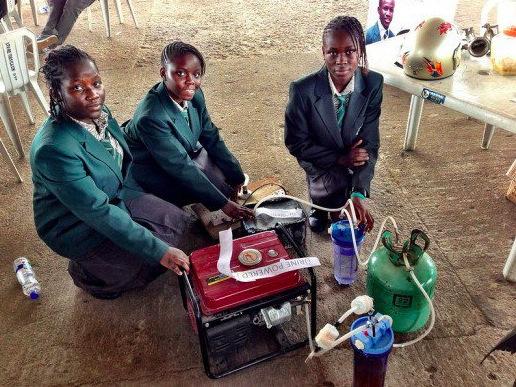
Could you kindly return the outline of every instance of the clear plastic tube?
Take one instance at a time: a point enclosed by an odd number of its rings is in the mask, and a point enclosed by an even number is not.
[[[411,277],[429,304],[431,313],[431,317],[430,324],[423,334],[422,334],[415,339],[402,343],[394,344],[393,347],[398,348],[402,348],[414,344],[418,342],[428,335],[433,328],[435,321],[435,312],[433,304],[430,298],[415,275],[411,267],[405,254],[403,254],[404,262],[406,267],[410,272]]]
[[[288,195],[271,195],[260,200],[254,207],[254,211],[263,203],[269,200],[278,198],[279,197],[291,199],[314,208],[330,212],[341,212],[340,217],[344,214],[351,225],[356,225],[357,221],[353,203],[349,198],[345,205],[339,208],[326,208],[296,197]],[[433,328],[435,321],[435,310],[432,301],[414,274],[412,269],[405,254],[403,256],[405,265],[415,283],[429,304],[431,312],[431,317],[430,324],[423,334],[414,339],[404,343],[394,344],[393,347],[402,348],[416,343],[428,335]],[[373,247],[367,259],[362,262],[356,242],[355,232],[353,227],[351,233],[353,245],[358,261],[361,266],[367,266],[369,259],[376,250],[387,221],[390,221],[395,229],[396,237],[399,235],[399,230],[396,222],[392,216],[387,216],[383,220],[379,230]],[[365,326],[362,326],[336,340],[332,348],[353,335],[355,331],[359,330]],[[321,355],[329,350],[323,350],[316,353],[314,351],[311,337],[309,337],[311,352],[306,361],[315,356]],[[351,309],[338,319],[339,323],[343,321],[353,313]],[[351,214],[344,208],[349,204],[351,210]]]
[[[367,328],[367,324],[364,324],[347,333],[339,338],[333,342],[330,348],[321,350],[321,351],[316,352],[312,350],[312,351],[305,360],[305,362],[306,362],[312,358],[321,356],[341,343],[357,333],[358,333]]]
[[[340,212],[340,217],[343,218],[343,214],[347,218],[348,222],[354,226],[356,226],[357,222],[353,201],[349,198],[345,205],[339,208],[328,208],[316,205],[303,199],[288,195],[283,195],[279,196],[275,195],[270,195],[260,200],[254,207],[254,211],[263,203],[269,200],[276,199],[279,197],[291,199],[314,208],[330,212]],[[358,249],[355,236],[354,227],[351,228],[352,232],[351,233],[354,250],[358,261],[361,266],[367,266],[370,256],[375,252],[379,242],[387,220],[391,222],[395,229],[396,237],[399,233],[399,231],[396,222],[392,216],[387,216],[383,221],[381,225],[374,245],[370,255],[364,260],[361,259]],[[351,215],[345,207],[349,205],[351,211]]]

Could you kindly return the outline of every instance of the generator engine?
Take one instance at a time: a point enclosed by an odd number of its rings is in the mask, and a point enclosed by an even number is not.
[[[312,268],[290,271],[267,278],[259,278],[251,282],[240,282],[219,272],[217,266],[220,249],[218,244],[192,252],[190,259],[190,276],[182,276],[181,289],[184,305],[187,310],[194,332],[198,335],[204,367],[208,377],[219,378],[306,345],[308,337],[315,338],[316,324],[316,279]],[[235,272],[258,269],[295,256],[307,256],[286,229],[281,228],[276,231],[265,231],[233,240],[233,253],[231,259],[231,270]],[[295,247],[289,253],[284,245]]]

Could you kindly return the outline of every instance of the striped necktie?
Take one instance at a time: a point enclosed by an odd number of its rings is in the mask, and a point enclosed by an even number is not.
[[[345,94],[347,95],[335,95],[338,101],[338,104],[336,112],[337,114],[337,124],[340,129],[341,129],[344,118],[349,96],[349,94]]]
[[[181,112],[182,115],[185,119],[189,127],[190,127],[190,122],[188,114],[188,109],[182,109]]]

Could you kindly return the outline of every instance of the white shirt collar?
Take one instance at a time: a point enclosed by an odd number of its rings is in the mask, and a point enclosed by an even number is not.
[[[181,105],[177,102],[171,97],[169,96],[172,101],[176,106],[179,110],[181,112],[182,112],[186,111],[188,107],[188,103],[187,101],[183,101],[183,105]]]
[[[385,29],[381,22],[380,21],[379,19],[377,22],[379,29],[380,35],[380,39],[383,40],[384,40],[383,37],[385,33],[388,29]]]
[[[337,95],[337,96],[349,94],[349,93],[353,92],[354,88],[354,74],[342,92],[338,92],[335,86],[331,77],[330,73],[328,71],[328,76],[330,87],[332,91],[333,95]]]
[[[98,119],[94,120],[93,119],[94,123],[86,123],[82,121],[78,120],[73,117],[69,115],[70,118],[75,122],[85,129],[98,140],[100,141],[106,138],[106,131],[108,124],[108,115],[105,111],[101,111],[101,115]]]

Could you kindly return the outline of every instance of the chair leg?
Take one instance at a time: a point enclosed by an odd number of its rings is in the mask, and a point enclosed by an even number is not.
[[[19,0],[17,3],[17,11],[22,21],[23,24],[22,10],[21,9],[22,4],[22,0]]]
[[[0,115],[3,122],[6,130],[12,142],[15,146],[19,155],[21,158],[25,157],[21,141],[14,118],[11,107],[8,95],[4,94],[2,96],[2,103],[0,103]]]
[[[30,3],[32,14],[34,25],[36,26],[40,25],[38,23],[38,19],[36,7],[35,2],[34,0],[30,0]],[[21,4],[21,0],[19,0],[19,4]],[[21,12],[20,15],[21,17]]]
[[[50,108],[49,105],[46,100],[44,95],[37,82],[37,78],[30,78],[29,82],[29,86],[35,95],[37,100],[39,104],[46,114],[48,116],[50,115],[49,110],[50,112]]]
[[[0,140],[0,152],[7,162],[9,167],[13,173],[17,176],[17,178],[20,183],[24,181],[23,180],[14,163],[5,146],[1,139]]]
[[[127,0],[127,2],[129,9],[131,15],[136,28],[139,28],[139,26],[137,22],[131,0]]]
[[[9,15],[6,15],[2,20],[4,21],[9,31],[11,31],[13,30],[13,26]]]
[[[119,21],[120,24],[124,23],[123,22],[123,17],[121,11],[121,5],[120,0],[115,0],[115,6],[117,14]]]
[[[108,4],[107,0],[100,0],[100,3],[104,21],[106,32],[108,38],[111,38],[110,22],[109,17],[109,11]]]
[[[15,19],[17,26],[17,28],[19,28],[23,27],[23,25],[20,14],[15,10],[11,14],[14,19]]]
[[[24,108],[29,118],[29,120],[31,124],[35,124],[35,122],[30,106],[26,90],[22,90],[19,94],[20,94]]]
[[[9,29],[4,19],[2,19],[4,18],[0,19],[0,31],[1,33],[5,33],[5,32],[9,31]]]

